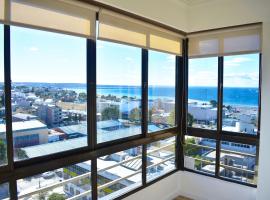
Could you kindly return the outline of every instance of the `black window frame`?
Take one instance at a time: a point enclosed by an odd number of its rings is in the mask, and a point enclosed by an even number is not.
[[[178,165],[180,154],[178,142],[175,142],[175,159],[176,169],[155,179],[150,182],[146,182],[147,152],[147,145],[151,143],[172,137],[176,137],[176,140],[180,138],[180,120],[175,127],[155,132],[148,133],[148,49],[141,49],[141,72],[142,96],[141,100],[142,110],[142,115],[141,124],[142,134],[97,144],[96,93],[96,67],[97,69],[96,60],[96,40],[92,39],[86,39],[86,51],[87,100],[87,132],[88,130],[87,140],[88,146],[61,152],[57,152],[49,155],[45,155],[25,160],[14,161],[13,154],[12,120],[11,97],[11,42],[10,25],[4,25],[4,67],[5,97],[7,145],[7,155],[8,161],[7,165],[0,166],[0,183],[9,183],[9,189],[10,199],[14,200],[18,199],[17,192],[17,180],[25,178],[70,165],[89,160],[91,160],[91,169],[92,199],[97,199],[97,158],[103,156],[121,151],[138,146],[142,145],[142,186],[139,187],[116,198],[121,199],[148,186],[153,184],[162,179],[178,171],[180,165]],[[175,93],[176,105],[178,98],[180,103],[182,96],[179,89],[182,84],[179,74],[182,74],[183,64],[183,59],[179,56],[175,56],[176,62],[175,61],[176,81]],[[181,113],[177,104],[175,107],[176,119],[176,123],[180,119]]]
[[[258,166],[259,148],[260,133],[261,113],[261,65],[262,53],[259,53],[259,85],[258,92],[259,90],[258,101],[258,131],[256,135],[245,134],[238,132],[222,131],[223,106],[223,89],[224,67],[224,56],[218,56],[218,90],[217,95],[218,93],[217,120],[217,129],[215,130],[196,128],[188,126],[186,122],[187,122],[188,88],[188,74],[189,76],[188,56],[186,56],[187,61],[184,64],[185,70],[185,74],[186,78],[184,83],[186,92],[183,94],[185,97],[185,109],[183,110],[185,118],[186,128],[183,129],[182,142],[184,145],[185,141],[185,136],[191,136],[210,139],[216,139],[216,147],[215,174],[213,175],[190,169],[185,167],[183,161],[182,165],[182,169],[191,172],[208,176],[227,181],[244,185],[257,188],[257,184],[252,184],[243,182],[236,180],[223,177],[219,175],[220,163],[221,141],[225,141],[245,144],[252,145],[256,146],[256,166]],[[188,41],[184,47],[188,53]]]

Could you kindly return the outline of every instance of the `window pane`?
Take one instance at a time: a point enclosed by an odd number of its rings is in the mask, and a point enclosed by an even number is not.
[[[153,180],[168,173],[173,170],[176,169],[175,160],[175,142],[176,138],[172,137],[167,139],[154,142],[148,145],[147,146],[147,180],[148,182]]]
[[[6,134],[5,109],[4,90],[4,27],[1,23],[0,26],[0,166],[3,165],[7,164],[7,157],[6,138]]]
[[[98,188],[98,199],[113,199],[123,194],[128,192],[133,189],[142,185],[142,170],[141,172],[142,164],[142,147],[141,146],[133,148],[123,151],[119,152],[109,155],[101,157],[97,159],[98,179],[97,178]]]
[[[73,197],[77,199],[84,200],[91,200],[91,161],[86,161],[84,162],[65,167],[26,178],[17,181],[18,199],[31,199],[35,200],[46,199],[67,199]]]
[[[195,137],[191,136],[185,136],[184,155],[184,164],[186,168],[193,170],[198,171],[209,174],[215,174],[215,170],[216,150],[216,140],[212,139]]]
[[[12,120],[15,160],[25,159],[54,153],[77,148],[87,145],[86,104],[86,39],[77,37],[17,27],[11,27],[11,57],[12,97],[12,109],[13,113]]]
[[[259,54],[251,54],[247,55],[243,55],[231,56],[224,57],[224,73],[223,106],[223,131],[241,132],[247,134],[252,134],[256,135],[258,127],[258,110],[259,88]]]
[[[0,199],[3,200],[9,200],[10,199],[9,190],[9,184],[7,183],[2,183],[4,184],[0,184]]]
[[[149,63],[148,68],[149,66],[148,73],[149,74],[148,81],[148,121],[149,119],[148,128],[148,132],[153,132],[168,128],[175,126],[175,64],[175,56],[169,54],[153,51],[149,51]]]
[[[246,144],[236,143],[232,142],[222,141],[221,147],[220,160],[220,176],[239,181],[252,184],[256,184],[257,182],[256,171],[257,170],[256,163],[256,146]]]
[[[188,82],[189,86],[188,93],[188,114],[187,118],[188,122],[188,126],[199,128],[212,129],[216,129],[217,125],[217,108],[218,94],[217,96],[218,88],[217,90],[218,82],[218,57],[214,57],[210,58],[189,59],[189,73]]]
[[[108,42],[102,41],[97,41],[97,142],[100,143],[118,139],[135,135],[141,134],[141,49],[134,47]]]

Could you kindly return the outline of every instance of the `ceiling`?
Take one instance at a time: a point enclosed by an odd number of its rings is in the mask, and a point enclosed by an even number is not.
[[[213,1],[214,0],[178,0],[176,1],[181,2],[191,6],[194,5],[205,3]]]

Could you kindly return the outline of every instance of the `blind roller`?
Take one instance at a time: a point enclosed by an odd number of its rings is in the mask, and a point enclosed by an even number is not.
[[[220,31],[212,31],[201,33],[188,35],[189,39],[189,57],[196,57],[219,56],[239,54],[252,53],[261,52],[261,25],[253,25],[251,26],[247,26],[245,27],[228,29]]]
[[[111,11],[105,10],[101,10],[99,14],[99,29],[98,38],[102,40],[106,40],[137,46],[143,48],[151,49],[178,55],[181,55],[182,51],[181,40],[182,42],[182,36],[173,32],[158,27],[123,15]]]
[[[4,20],[4,16],[5,12],[4,14],[5,5],[4,0],[0,0],[0,21],[3,21]]]
[[[82,37],[95,38],[96,27],[95,26],[96,14],[97,8],[76,3],[70,0],[69,1],[61,0],[41,0],[43,1],[35,0],[10,0],[10,19],[4,19],[8,23],[15,24],[28,27],[32,27],[42,29],[58,32],[63,32],[67,34],[77,35]]]

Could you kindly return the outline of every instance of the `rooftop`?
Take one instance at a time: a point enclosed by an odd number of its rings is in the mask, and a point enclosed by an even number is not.
[[[12,126],[13,131],[23,131],[35,129],[42,129],[47,128],[47,126],[41,122],[37,120],[32,120],[28,121],[14,122],[13,121]],[[2,133],[6,132],[6,125],[4,124],[0,124],[0,133]]]

